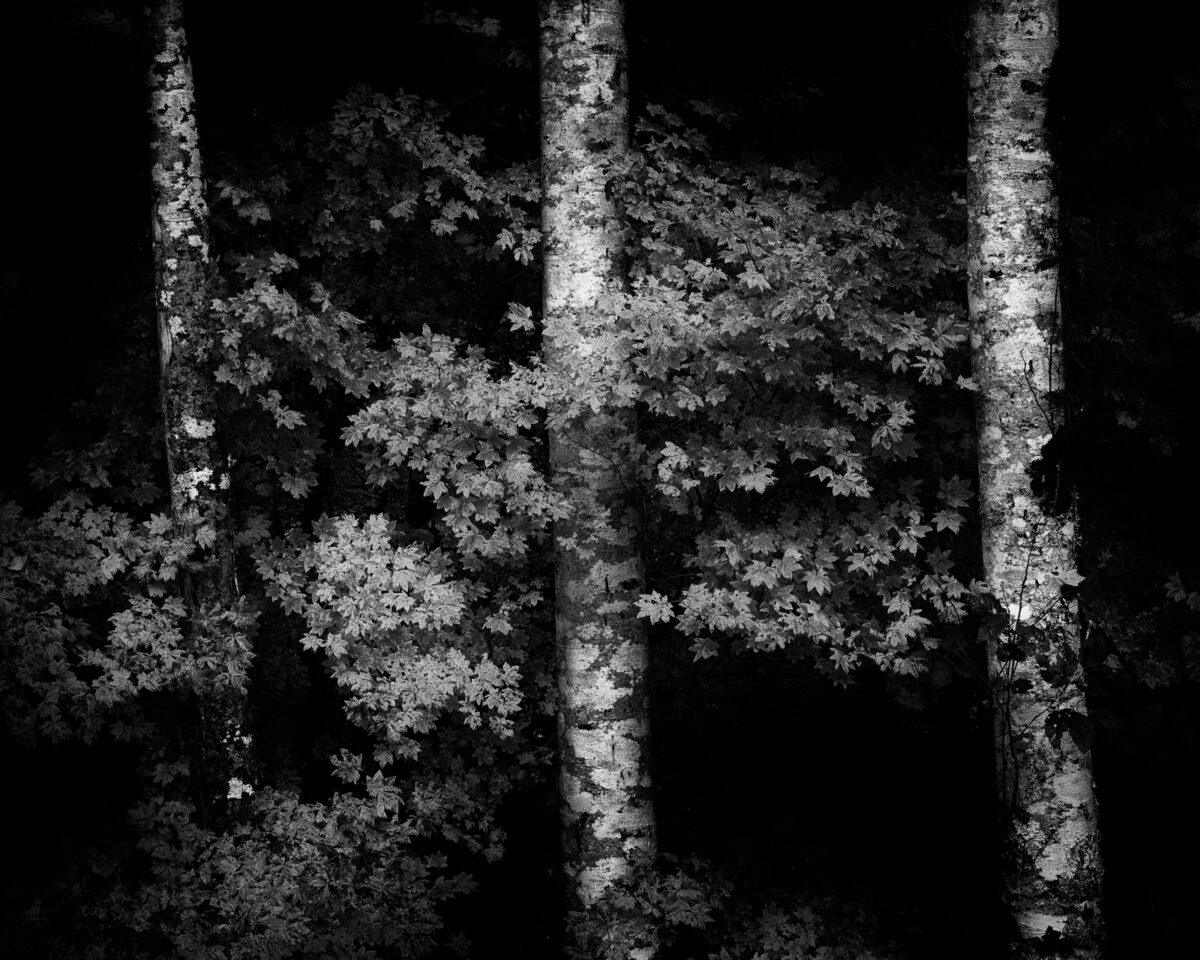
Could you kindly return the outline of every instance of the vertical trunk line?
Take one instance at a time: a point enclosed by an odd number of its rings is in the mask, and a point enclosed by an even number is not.
[[[160,392],[171,512],[178,531],[194,539],[197,546],[180,572],[181,587],[189,615],[188,637],[196,653],[222,649],[229,629],[220,619],[231,613],[235,604],[232,539],[229,528],[229,474],[217,439],[217,404],[212,369],[213,331],[209,312],[213,291],[209,246],[209,219],[199,145],[194,87],[184,28],[183,0],[160,0],[150,13],[154,60],[150,73],[155,294],[160,366]],[[225,798],[234,771],[244,709],[242,693],[207,694],[194,705],[194,787],[202,816],[214,799]]]
[[[1046,473],[1046,446],[1061,428],[1055,407],[1062,380],[1058,290],[1058,209],[1054,164],[1046,134],[1047,87],[1058,34],[1057,0],[973,0],[969,62],[968,273],[973,375],[979,387],[977,410],[984,574],[1001,608],[996,624],[985,631],[990,675],[994,690],[997,776],[1006,819],[1006,893],[1017,930],[1012,956],[1098,957],[1102,931],[1099,910],[1101,870],[1076,601],[1062,593],[1063,576],[1075,571],[1076,527],[1073,503],[1065,509],[1052,493],[1035,488],[1034,477]]]
[[[654,933],[614,901],[622,885],[632,879],[637,861],[657,852],[648,759],[647,636],[635,604],[643,583],[637,479],[636,421],[633,410],[602,403],[568,417],[563,406],[550,410],[549,454],[556,485],[567,495],[571,515],[554,526],[555,582],[559,696],[560,800],[568,896],[577,923],[570,936],[583,952],[607,943],[607,955],[647,958],[656,950]],[[614,331],[602,299],[622,292],[624,279],[621,232],[612,200],[606,194],[606,165],[629,150],[623,10],[621,0],[543,0],[541,8],[541,57],[543,228],[545,238],[544,357],[555,377],[584,391],[612,382]]]

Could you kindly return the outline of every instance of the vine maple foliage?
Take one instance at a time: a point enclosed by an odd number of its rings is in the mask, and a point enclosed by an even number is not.
[[[458,276],[516,267],[531,303],[537,284],[536,174],[528,167],[492,168],[480,140],[451,133],[441,112],[410,95],[387,96],[361,88],[265,171],[228,170],[213,188],[220,270],[213,360],[222,445],[231,461],[239,599],[205,650],[187,643],[174,579],[200,544],[174,533],[162,513],[154,448],[120,433],[50,458],[40,472],[51,506],[27,515],[11,504],[2,511],[3,712],[12,729],[30,741],[113,738],[134,743],[143,792],[122,838],[78,888],[45,895],[40,915],[90,918],[59,932],[125,956],[371,956],[396,944],[414,956],[435,948],[447,904],[472,890],[471,870],[504,852],[501,802],[513,791],[548,781],[553,704],[549,533],[566,502],[545,467],[546,420],[587,406],[635,408],[641,427],[639,490],[647,528],[656,533],[642,615],[681,634],[700,658],[722,649],[790,649],[842,678],[862,662],[901,674],[918,672],[942,622],[962,618],[972,591],[951,560],[969,491],[923,439],[948,427],[964,326],[951,290],[961,271],[951,209],[869,199],[839,205],[835,185],[816,171],[713,158],[701,136],[661,109],[646,111],[633,153],[609,175],[626,222],[630,289],[597,305],[612,319],[587,374],[561,383],[535,357],[539,317],[518,300],[496,309]],[[229,689],[247,693],[251,714],[246,766],[201,817],[182,715],[194,697]],[[707,926],[721,899],[676,872],[651,877],[631,896],[685,925]],[[335,703],[317,757],[271,725],[273,716],[318,712]],[[154,420],[136,393],[121,400],[132,419]],[[794,921],[771,914],[771,937]]]

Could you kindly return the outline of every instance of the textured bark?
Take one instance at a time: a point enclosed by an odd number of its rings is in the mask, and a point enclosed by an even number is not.
[[[228,527],[228,472],[217,441],[217,407],[212,367],[213,334],[209,308],[213,294],[209,254],[209,219],[200,157],[193,82],[183,23],[183,0],[161,0],[151,12],[154,62],[151,72],[152,163],[155,284],[160,364],[160,387],[171,510],[178,530],[194,537],[198,546],[180,576],[190,617],[189,634],[194,647],[220,647],[226,628],[217,620],[234,608],[233,554]],[[199,801],[224,796],[238,763],[233,759],[240,736],[241,697],[228,694],[203,698],[198,703],[196,763]]]
[[[1056,402],[1062,383],[1058,288],[1058,215],[1054,166],[1046,134],[1047,82],[1057,43],[1057,0],[975,0],[968,71],[970,96],[968,271],[973,375],[978,385],[979,470],[985,576],[1003,610],[1000,624],[988,630],[988,655],[996,706],[997,771],[1007,825],[1006,891],[1018,930],[1013,957],[1045,956],[1049,943],[1059,943],[1057,956],[1098,957],[1101,870],[1076,603],[1062,594],[1062,575],[1070,582],[1075,566],[1075,528],[1071,495],[1066,491],[1035,489],[1034,476],[1047,477],[1047,444],[1064,427]]]
[[[557,484],[569,497],[571,516],[555,525],[556,611],[560,705],[560,793],[566,869],[572,906],[592,917],[619,916],[612,903],[614,885],[630,877],[637,856],[655,853],[655,830],[647,752],[646,633],[634,603],[643,585],[638,516],[629,493],[635,483],[636,424],[632,410],[604,408],[583,413],[550,430],[550,461]],[[620,233],[612,201],[606,196],[604,164],[629,149],[622,3],[617,0],[543,0],[541,58],[543,217],[545,239],[544,354],[550,368],[570,382],[597,382],[612,335],[611,322],[596,305],[601,296],[622,290],[623,274]],[[647,956],[654,951],[652,935],[616,921],[606,935],[614,955]]]
[[[200,157],[193,84],[183,25],[182,0],[162,0],[154,12],[155,62],[151,75],[151,112],[154,125],[153,150],[154,217],[157,317],[159,338],[161,390],[172,511],[177,520],[197,529],[214,522],[223,494],[216,435],[216,406],[211,379],[207,376],[212,344],[208,310],[213,291],[210,276],[208,212]]]

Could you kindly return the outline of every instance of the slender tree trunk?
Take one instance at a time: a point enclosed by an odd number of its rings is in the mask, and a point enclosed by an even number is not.
[[[556,481],[568,497],[572,514],[555,526],[556,606],[559,683],[560,794],[566,869],[572,908],[612,921],[605,934],[611,955],[645,957],[654,952],[652,936],[614,906],[615,885],[629,878],[638,855],[654,856],[656,844],[648,762],[647,637],[634,605],[643,583],[638,515],[630,493],[636,483],[636,426],[633,410],[604,407],[563,420],[563,410],[550,410],[550,461]],[[605,163],[626,152],[629,144],[623,5],[619,0],[542,0],[541,51],[543,227],[545,236],[544,355],[550,368],[569,382],[596,382],[612,344],[612,324],[597,301],[623,289],[622,243],[613,203],[606,195]]]
[[[1059,957],[1098,957],[1101,931],[1099,908],[1101,869],[1076,603],[1061,588],[1076,582],[1074,503],[1069,491],[1060,491],[1047,446],[1064,427],[1056,400],[1063,387],[1058,289],[1058,212],[1054,168],[1046,133],[1047,85],[1058,34],[1057,0],[974,0],[969,68],[969,293],[973,373],[978,386],[979,466],[985,576],[1001,606],[1003,624],[988,631],[988,655],[996,706],[997,771],[1007,823],[1007,894],[1018,931],[1014,957],[1046,956],[1046,946],[1056,943]]]
[[[171,509],[178,530],[193,538],[197,546],[181,575],[193,645],[219,647],[229,628],[223,622],[234,606],[233,554],[228,527],[228,473],[217,443],[217,407],[212,369],[213,332],[209,315],[213,292],[209,253],[209,220],[199,148],[194,89],[183,23],[183,0],[160,0],[151,13],[154,62],[150,76],[151,95],[154,258],[161,397]],[[193,778],[203,814],[207,800],[224,796],[231,777],[241,706],[237,694],[202,696],[196,704],[197,724]]]

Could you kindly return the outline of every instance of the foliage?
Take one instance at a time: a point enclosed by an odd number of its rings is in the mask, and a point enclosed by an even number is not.
[[[739,889],[704,860],[665,857],[657,864],[641,863],[635,879],[612,901],[574,917],[572,925],[583,941],[568,949],[568,956],[614,959],[625,954],[611,953],[607,944],[628,942],[614,933],[624,923],[634,930],[653,929],[658,939],[657,946],[664,956],[705,956],[712,960],[884,960],[902,955],[877,932],[878,922],[860,904],[842,903],[831,897],[797,890],[790,905],[761,901],[751,890]]]
[[[222,402],[222,439],[234,464],[241,599],[235,609],[189,612],[180,595],[196,543],[162,514],[145,512],[161,496],[147,481],[160,461],[152,430],[55,455],[42,470],[43,484],[67,492],[33,518],[9,504],[0,519],[6,575],[0,589],[5,665],[1,693],[8,727],[25,741],[129,739],[138,743],[144,798],[129,816],[130,856],[123,837],[100,860],[108,865],[86,886],[45,891],[33,916],[89,918],[86,954],[132,956],[377,956],[379,951],[421,955],[434,947],[443,903],[472,887],[462,868],[449,868],[451,850],[494,860],[504,847],[495,811],[512,787],[547,765],[541,722],[549,692],[539,589],[508,541],[483,552],[459,541],[460,552],[435,545],[436,533],[381,511],[303,522],[304,500],[373,500],[355,492],[385,478],[330,455],[324,425],[357,400],[370,416],[369,395],[388,379],[393,394],[414,357],[374,347],[377,329],[335,304],[322,279],[338,281],[338,302],[353,301],[370,284],[344,262],[382,251],[383,220],[403,226],[429,210],[421,229],[453,247],[453,258],[488,252],[463,243],[466,225],[513,201],[477,168],[481,144],[446,133],[425,103],[357,91],[344,101],[304,158],[319,180],[306,182],[301,162],[244,190],[227,180],[217,185],[225,245],[260,236],[255,253],[226,256],[214,315],[221,331],[212,363]],[[305,655],[319,655],[352,727],[327,731],[325,752],[264,783],[261,764],[252,761],[228,783],[228,796],[208,795],[200,768],[207,702],[226,693],[249,694],[252,715],[291,696],[254,668],[256,620],[274,636],[298,617],[305,625],[275,662],[303,665]],[[526,262],[538,233],[512,213],[496,247]],[[124,398],[113,421],[154,420],[135,405],[148,397]],[[261,245],[262,234],[276,228],[300,258]],[[532,471],[519,455],[507,464],[511,487]],[[34,922],[46,940],[71,953],[70,937]],[[218,733],[254,753],[253,729]],[[463,718],[465,736],[443,728],[450,713]],[[327,760],[332,753],[343,787],[331,789]],[[117,442],[128,442],[135,456],[116,462]],[[504,575],[480,557],[506,557]]]
[[[377,514],[360,524],[351,516],[316,523],[313,540],[291,555],[278,548],[260,559],[259,567],[268,595],[286,611],[303,615],[309,629],[299,642],[305,649],[323,651],[333,678],[346,692],[345,710],[357,722],[381,741],[375,760],[387,764],[396,756],[416,758],[420,744],[411,735],[430,732],[442,710],[457,709],[471,728],[481,727],[486,709],[491,730],[503,736],[512,733],[510,716],[519,709],[519,672],[512,664],[495,664],[485,651],[473,664],[465,654],[477,645],[453,629],[466,619],[467,585],[451,580],[448,559],[438,551],[428,552],[414,544],[394,548],[395,527]]]
[[[711,158],[700,136],[660,109],[647,111],[632,157],[608,173],[628,224],[629,291],[599,303],[611,329],[586,376],[564,382],[535,355],[539,318],[490,280],[501,263],[523,269],[536,256],[535,177],[528,167],[489,169],[480,140],[450,132],[441,111],[407,94],[387,97],[361,87],[265,171],[230,170],[214,187],[221,265],[212,374],[221,407],[221,438],[232,464],[238,603],[190,614],[182,598],[197,542],[161,513],[154,432],[101,438],[86,451],[56,453],[42,470],[55,501],[31,517],[10,505],[0,516],[5,720],[23,740],[130,741],[136,751],[143,795],[87,884],[38,894],[40,916],[88,918],[85,955],[239,957],[424,955],[442,944],[441,919],[450,901],[472,890],[471,870],[504,854],[504,799],[546,791],[553,694],[549,534],[566,501],[545,468],[545,421],[590,406],[635,408],[642,429],[641,482],[653,581],[641,613],[688,639],[697,658],[714,655],[725,638],[737,649],[787,649],[837,677],[866,662],[899,675],[917,673],[942,624],[961,620],[972,592],[952,558],[969,496],[947,411],[963,400],[955,376],[963,335],[960,308],[947,293],[961,269],[956,246],[920,211],[874,199],[842,204],[817,172]],[[824,920],[805,910],[723,915],[725,893],[699,880],[696,869],[648,870],[618,908],[651,917],[664,938],[702,930],[716,956],[834,957],[850,954],[832,949]],[[214,737],[245,758],[214,794],[204,755]],[[233,695],[249,698],[248,729],[216,729],[207,705]],[[323,717],[311,744],[270,719],[279,707]],[[133,422],[153,423],[153,397],[125,398]]]
[[[911,464],[923,447],[920,416],[953,396],[952,369],[965,337],[960,304],[939,296],[961,269],[961,253],[918,211],[906,215],[879,202],[837,207],[816,171],[716,162],[707,156],[703,140],[666,112],[653,108],[641,126],[641,151],[622,172],[620,196],[630,221],[629,248],[634,259],[633,292],[622,310],[639,397],[649,415],[647,465],[665,514],[700,521],[685,562],[699,574],[672,599],[657,592],[644,600],[643,613],[653,620],[675,620],[699,657],[715,654],[719,636],[731,636],[739,647],[767,650],[800,642],[828,668],[847,671],[863,660],[903,674],[920,670],[920,648],[934,642],[927,628],[938,619],[956,621],[964,615],[970,591],[953,571],[949,535],[960,531],[970,493],[964,480],[944,469],[930,474]],[[969,463],[949,460],[965,474]]]

